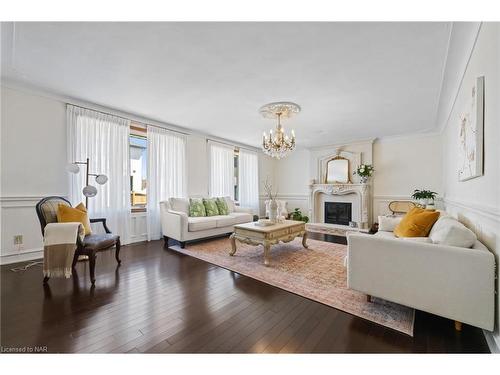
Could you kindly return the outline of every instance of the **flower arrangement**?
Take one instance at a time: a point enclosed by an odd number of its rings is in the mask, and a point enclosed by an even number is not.
[[[273,190],[271,183],[270,184],[267,177],[264,183],[264,190],[269,200],[274,201],[276,198],[278,193],[277,191],[273,194],[272,190]]]
[[[373,165],[369,164],[360,164],[357,168],[353,173],[353,175],[359,175],[362,183],[366,183],[369,177],[371,177],[374,171]]]

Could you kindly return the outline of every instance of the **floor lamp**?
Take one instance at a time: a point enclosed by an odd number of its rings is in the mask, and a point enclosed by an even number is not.
[[[89,158],[87,158],[85,162],[74,162],[70,163],[67,167],[68,172],[76,174],[80,172],[80,168],[79,165],[86,165],[86,182],[85,186],[82,191],[82,192],[85,197],[85,206],[88,210],[88,198],[93,197],[97,195],[97,188],[89,184],[89,177],[91,176],[95,177],[95,180],[98,184],[103,185],[108,181],[108,177],[103,174],[98,174],[90,173],[89,168]]]

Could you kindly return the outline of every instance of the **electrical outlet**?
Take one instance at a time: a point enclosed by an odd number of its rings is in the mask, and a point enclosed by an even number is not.
[[[23,235],[15,235],[14,238],[14,245],[22,245],[23,243]]]

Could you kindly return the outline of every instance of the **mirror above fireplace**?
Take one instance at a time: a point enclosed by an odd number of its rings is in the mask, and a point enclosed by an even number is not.
[[[326,164],[326,179],[325,183],[329,184],[344,183],[350,183],[349,174],[349,160],[340,156],[336,156],[330,160]]]

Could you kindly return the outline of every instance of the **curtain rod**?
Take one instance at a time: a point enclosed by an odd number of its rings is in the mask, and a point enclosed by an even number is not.
[[[73,104],[69,103],[65,103],[68,105],[100,113],[106,115],[112,116],[127,120],[133,122],[142,124],[148,126],[150,126],[177,133],[185,135],[189,135],[191,134],[187,133],[181,131],[175,130],[152,124],[147,123],[142,121],[134,120],[129,118],[114,114],[102,111]]]
[[[234,144],[229,143],[216,140],[208,138],[206,138],[207,143],[210,142],[218,143],[233,147],[240,149],[242,149],[257,153],[257,150],[254,150],[250,148],[241,146]]]

